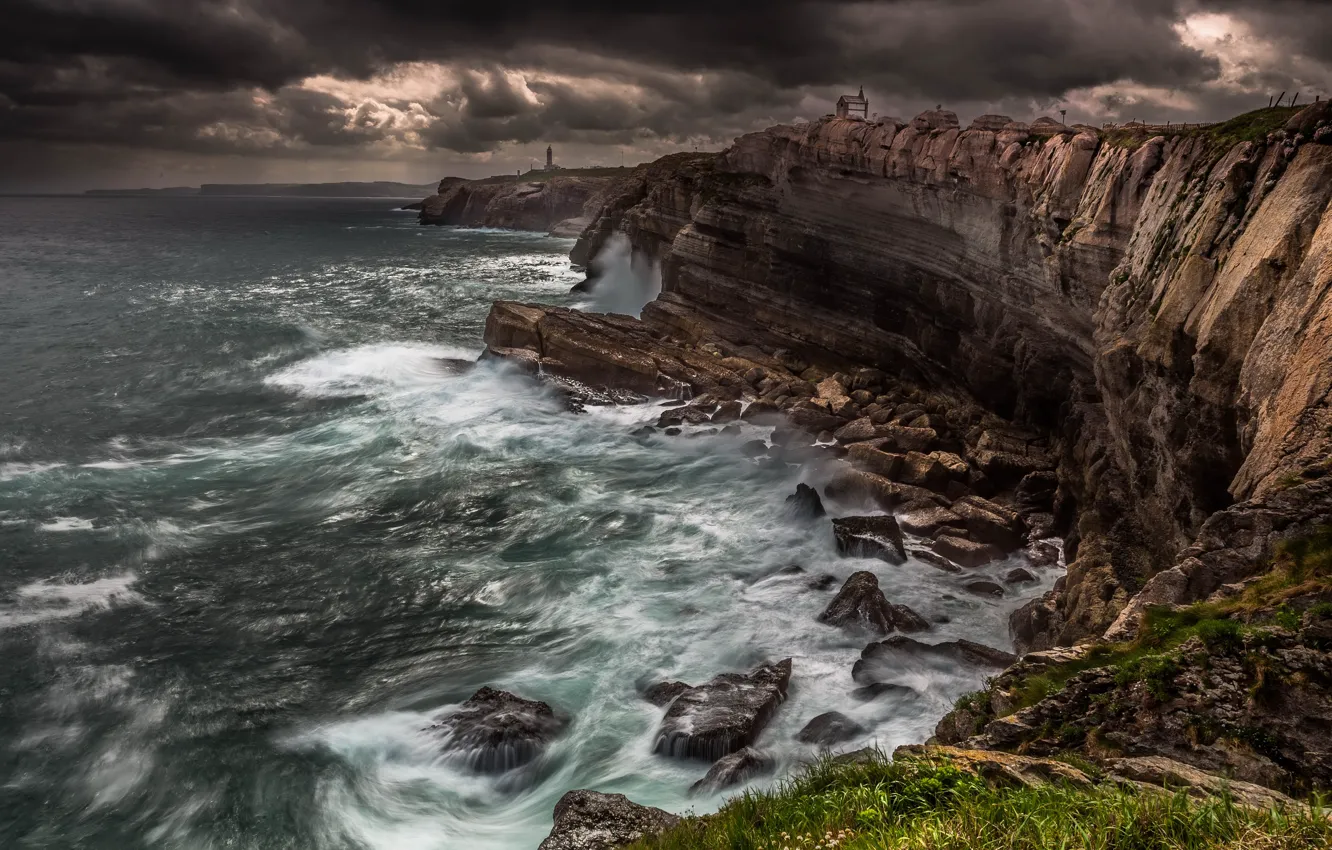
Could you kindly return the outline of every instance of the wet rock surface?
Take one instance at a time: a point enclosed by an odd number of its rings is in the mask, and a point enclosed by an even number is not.
[[[867,731],[863,726],[840,712],[832,711],[814,717],[797,733],[796,740],[802,743],[813,744],[825,747],[841,743],[858,737]]]
[[[462,758],[469,767],[479,772],[498,773],[527,764],[536,758],[563,729],[566,724],[547,703],[523,699],[511,693],[484,686],[454,712],[431,728],[443,734],[443,746],[445,750]]]
[[[654,744],[654,752],[677,758],[713,761],[753,744],[786,697],[792,670],[791,659],[764,665],[747,674],[733,673],[720,674],[705,684],[693,687],[679,694],[670,705],[658,731]]]
[[[645,836],[659,833],[676,825],[681,818],[663,810],[634,803],[621,794],[608,794],[585,790],[576,790],[565,793],[557,803],[553,813],[554,825],[550,834],[539,846],[538,850],[609,850],[627,845]]]
[[[710,768],[704,778],[690,786],[690,794],[709,794],[742,784],[752,779],[772,771],[776,763],[769,757],[751,747],[747,747],[717,760]]]
[[[834,534],[838,552],[848,557],[872,557],[895,564],[905,563],[906,553],[901,531],[895,518],[891,516],[858,516],[837,518],[832,521]]]

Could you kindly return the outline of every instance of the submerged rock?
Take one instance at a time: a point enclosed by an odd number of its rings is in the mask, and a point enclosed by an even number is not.
[[[773,759],[750,747],[746,747],[738,751],[723,757],[714,763],[703,779],[693,784],[690,789],[690,794],[703,794],[714,793],[726,788],[741,784],[755,777],[771,771],[774,766]]]
[[[431,727],[445,733],[444,748],[462,757],[470,768],[479,772],[497,773],[521,766],[535,759],[550,741],[560,733],[566,724],[547,703],[523,699],[511,693],[484,686],[448,717]]]
[[[832,523],[838,551],[842,555],[852,557],[873,557],[895,564],[905,563],[906,555],[901,531],[895,518],[891,516],[853,516],[833,519]]]
[[[830,711],[813,718],[796,734],[796,740],[802,743],[829,746],[851,740],[864,734],[867,730],[863,726],[840,712]]]
[[[979,567],[1003,557],[1003,552],[995,546],[970,540],[964,537],[952,535],[944,535],[937,538],[932,547],[934,553],[943,557],[964,567],[972,568]]]
[[[715,760],[752,744],[786,698],[792,667],[790,658],[776,663],[762,665],[749,674],[730,673],[720,674],[705,684],[690,688],[677,696],[670,706],[659,728],[654,745],[655,752],[677,758]]]
[[[629,844],[645,836],[659,833],[676,825],[681,818],[663,810],[634,803],[621,794],[607,794],[585,790],[574,790],[563,795],[556,805],[553,813],[554,825],[550,834],[539,846],[538,850],[609,850]]]

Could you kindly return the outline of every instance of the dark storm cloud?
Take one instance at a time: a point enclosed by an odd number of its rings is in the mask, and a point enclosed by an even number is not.
[[[860,84],[895,103],[1015,104],[1053,102],[1073,91],[1120,84],[1193,94],[1202,111],[1226,109],[1253,99],[1242,91],[1204,90],[1223,74],[1218,58],[1183,40],[1177,27],[1187,14],[1218,11],[1245,22],[1256,36],[1283,44],[1286,58],[1244,69],[1236,85],[1277,88],[1332,66],[1332,10],[1324,0],[886,0],[874,3],[828,0],[575,2],[398,0],[7,0],[0,37],[0,139],[102,144],[190,151],[262,151],[285,156],[306,148],[343,149],[392,140],[472,154],[539,140],[605,144],[726,137],[809,109],[822,112],[831,93]],[[341,96],[300,85],[314,75],[362,81],[405,62],[439,63],[451,73],[429,96]],[[1096,95],[1106,114],[1142,96],[1111,91]]]

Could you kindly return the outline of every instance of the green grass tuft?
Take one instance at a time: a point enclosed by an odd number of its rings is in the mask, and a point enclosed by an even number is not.
[[[977,777],[945,763],[908,760],[889,762],[879,759],[865,764],[839,764],[826,760],[771,791],[746,794],[730,801],[717,814],[687,819],[670,831],[629,845],[640,850],[698,850],[718,848],[737,850],[872,850],[1223,850],[1280,850],[1332,846],[1332,824],[1321,810],[1304,808],[1264,811],[1241,807],[1226,799],[1195,801],[1182,794],[1136,792],[1112,785],[1081,788],[1059,785],[993,789]]]

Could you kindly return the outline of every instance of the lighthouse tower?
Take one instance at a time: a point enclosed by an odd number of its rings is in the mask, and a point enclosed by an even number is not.
[[[553,167],[553,152],[552,147],[548,145],[546,153],[546,170],[551,170]]]

